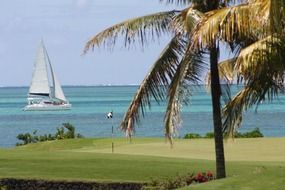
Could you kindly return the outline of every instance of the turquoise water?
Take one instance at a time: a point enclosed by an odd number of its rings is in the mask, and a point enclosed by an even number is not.
[[[106,119],[106,113],[113,110],[114,114],[113,124],[115,128],[119,126],[121,120],[138,86],[96,86],[92,87],[63,87],[66,96],[73,106],[71,111],[27,112],[21,110],[26,104],[26,95],[28,91],[28,87],[10,87],[0,88],[0,146],[5,147],[15,145],[17,141],[16,136],[20,133],[32,132],[37,129],[38,134],[54,133],[57,127],[61,127],[61,123],[69,122],[75,126],[77,131],[87,137],[107,137],[111,136],[111,132],[112,120]],[[268,137],[272,137],[285,136],[285,96],[280,96],[279,99],[271,103],[264,103],[259,106],[258,113],[251,111],[247,112],[244,116],[244,120],[241,131],[247,131],[257,127]],[[209,95],[205,90],[203,86],[195,86],[193,94],[191,104],[183,107],[183,122],[178,135],[181,137],[190,132],[204,134],[212,130],[212,125],[211,100]],[[147,112],[146,116],[136,130],[136,136],[159,137],[164,137],[163,121],[165,106],[154,103],[150,111]],[[115,132],[115,136],[125,136],[118,128]],[[233,87],[234,92],[237,87]]]

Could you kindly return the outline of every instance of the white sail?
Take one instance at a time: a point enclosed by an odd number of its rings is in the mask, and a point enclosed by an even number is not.
[[[51,98],[55,98],[62,101],[67,102],[67,101],[64,94],[58,79],[57,78],[55,74],[55,72],[51,64],[50,59],[47,52],[46,48],[44,46],[43,44],[43,46],[44,54],[48,63],[49,68],[50,67],[52,83],[53,84],[52,89],[50,96]]]
[[[50,64],[52,78],[53,84],[52,97],[58,99],[62,101],[67,102],[67,101],[64,94],[60,84],[56,76],[52,66],[49,60],[49,66]]]
[[[41,43],[37,53],[36,59],[34,64],[32,80],[29,91],[29,95],[40,95],[49,96],[50,92],[47,69],[45,52],[44,48],[43,43]]]

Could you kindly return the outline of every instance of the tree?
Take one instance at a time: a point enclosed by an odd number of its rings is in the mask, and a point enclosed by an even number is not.
[[[155,37],[159,38],[163,33],[172,33],[172,39],[162,52],[157,60],[141,84],[128,109],[121,124],[121,128],[131,137],[134,128],[134,124],[139,122],[140,115],[144,115],[144,108],[150,105],[151,96],[158,102],[163,100],[167,97],[168,103],[165,118],[165,129],[166,135],[171,142],[172,137],[180,120],[180,104],[188,101],[189,91],[189,83],[198,83],[205,65],[205,54],[208,54],[210,58],[211,82],[211,90],[213,110],[215,142],[216,158],[217,178],[221,178],[225,177],[225,165],[223,143],[221,112],[221,103],[220,105],[221,92],[218,62],[219,48],[219,40],[216,35],[206,46],[200,46],[197,40],[199,37],[195,32],[207,25],[200,20],[205,20],[215,12],[214,10],[227,6],[230,1],[224,0],[167,0],[168,3],[175,3],[189,5],[186,9],[178,11],[177,10],[149,15],[129,20],[113,26],[101,32],[86,43],[85,52],[94,47],[104,45],[112,48],[115,43],[119,34],[124,35],[125,47],[135,42],[140,43],[144,47],[149,37]]]
[[[242,119],[242,113],[254,105],[257,105],[267,99],[270,101],[277,97],[280,92],[284,92],[284,83],[285,59],[284,55],[285,45],[285,0],[254,0],[249,3],[236,6],[228,7],[224,9],[216,11],[203,18],[200,29],[196,31],[197,37],[206,36],[201,40],[200,44],[210,44],[213,36],[218,38],[229,44],[232,48],[237,50],[235,56],[231,59],[225,61],[219,65],[222,78],[229,80],[237,80],[237,84],[243,82],[245,86],[242,90],[235,95],[232,100],[224,107],[223,114],[224,121],[223,128],[224,133],[229,136],[233,136],[237,128],[240,127]],[[212,23],[211,25],[204,23]]]

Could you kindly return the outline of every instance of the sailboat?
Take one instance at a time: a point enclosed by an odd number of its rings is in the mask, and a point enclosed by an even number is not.
[[[43,41],[41,41],[36,57],[34,65],[32,79],[27,99],[28,103],[24,108],[23,111],[44,111],[63,110],[67,110],[71,109],[71,105],[66,98],[64,94],[61,86],[55,74],[55,72],[52,66],[46,49],[44,45]]]

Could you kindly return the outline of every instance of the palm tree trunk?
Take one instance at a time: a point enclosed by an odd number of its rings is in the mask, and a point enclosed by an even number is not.
[[[213,114],[214,134],[215,143],[216,163],[216,174],[218,179],[221,178],[226,178],[225,165],[224,153],[223,138],[222,128],[221,111],[221,107],[220,103],[221,91],[219,75],[218,68],[218,49],[214,44],[213,46],[210,50],[210,58],[211,80],[211,85],[212,107]]]

